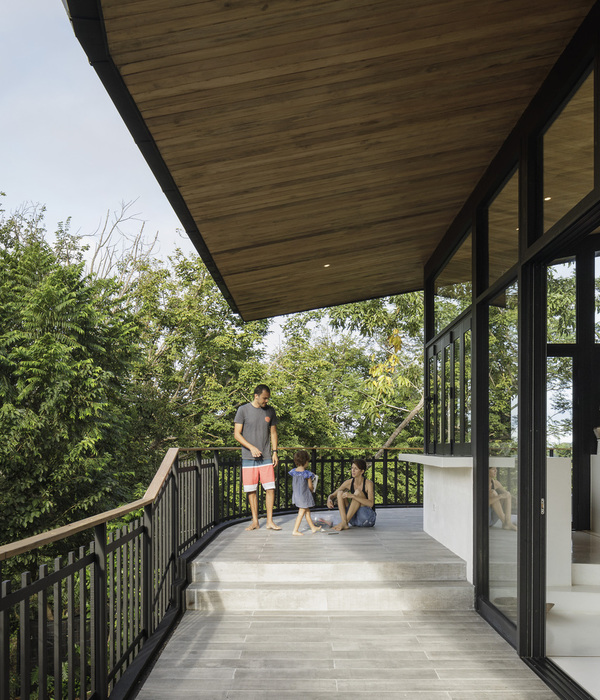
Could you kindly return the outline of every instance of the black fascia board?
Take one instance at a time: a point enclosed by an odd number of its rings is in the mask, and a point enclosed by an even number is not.
[[[100,0],[62,0],[76,36],[84,51],[138,147],[186,232],[227,302],[233,311],[241,316],[238,308],[219,271],[177,186],[141,114],[109,52]]]

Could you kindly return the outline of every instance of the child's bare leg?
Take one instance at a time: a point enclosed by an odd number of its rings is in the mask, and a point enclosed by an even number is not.
[[[310,527],[310,528],[313,533],[321,530],[322,528],[319,526],[317,526],[313,523],[309,509],[307,509],[306,512],[305,517],[307,522]]]
[[[304,516],[306,511],[307,510],[303,508],[299,508],[298,515],[295,522],[292,534],[295,535],[299,536],[303,536],[303,533],[299,532],[299,527]]]

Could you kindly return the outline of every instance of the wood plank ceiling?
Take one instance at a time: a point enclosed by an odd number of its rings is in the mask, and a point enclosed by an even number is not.
[[[109,51],[199,231],[202,240],[192,237],[208,262],[216,267],[221,286],[245,321],[423,288],[423,266],[592,5],[591,0],[282,0],[100,0]]]

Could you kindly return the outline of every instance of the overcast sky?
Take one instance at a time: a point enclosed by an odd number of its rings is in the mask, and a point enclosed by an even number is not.
[[[3,2],[0,27],[0,63],[2,70],[0,93],[0,190],[6,194],[0,205],[8,214],[25,203],[46,205],[46,230],[54,231],[58,222],[71,216],[71,231],[86,234],[95,232],[107,212],[120,209],[121,202],[137,201],[131,210],[146,222],[145,229],[149,237],[159,230],[161,258],[180,246],[186,253],[195,250],[187,237],[176,232],[181,225],[154,178],[75,37],[61,0],[12,0]],[[140,229],[137,223],[131,225],[130,233]]]

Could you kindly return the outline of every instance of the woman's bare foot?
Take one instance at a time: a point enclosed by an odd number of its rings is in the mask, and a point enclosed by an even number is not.
[[[516,531],[517,529],[516,525],[513,525],[515,524],[511,522],[503,525],[503,529],[508,530],[512,530]]]
[[[266,524],[266,528],[271,530],[275,530],[277,531],[281,530],[281,527],[277,526],[273,522]]]
[[[255,530],[260,528],[260,526],[258,522],[252,522],[249,526],[244,529],[248,531],[252,530]]]
[[[322,527],[315,527],[310,530],[314,533],[318,532],[322,530]]]
[[[303,533],[298,531],[294,531],[293,530],[292,535],[299,536],[303,536]]]
[[[339,531],[349,529],[349,526],[346,524],[342,522],[340,523],[339,523],[333,527],[334,530]]]

